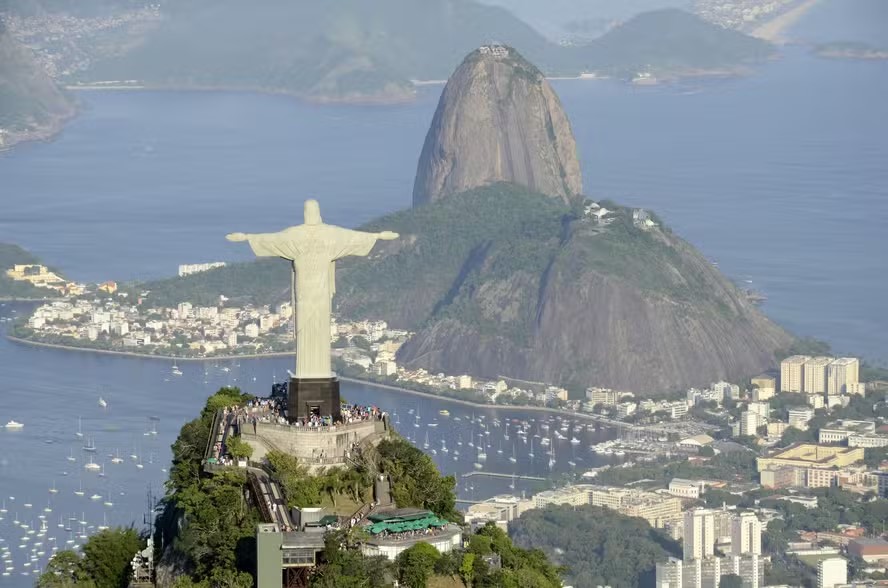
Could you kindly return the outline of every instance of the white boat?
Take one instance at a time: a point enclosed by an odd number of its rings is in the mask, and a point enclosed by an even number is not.
[[[94,460],[90,460],[87,464],[84,465],[84,468],[89,471],[97,471],[101,470],[101,466],[93,461]]]
[[[93,438],[90,438],[87,442],[87,444],[82,447],[83,450],[89,452],[95,452],[96,448],[95,443]]]
[[[570,442],[571,444],[576,445],[580,444],[580,440],[576,437],[572,437],[570,440]]]
[[[82,438],[83,437],[82,426],[82,418],[78,416],[78,429],[76,433],[75,434],[78,438]]]
[[[14,420],[10,420],[5,426],[6,429],[20,429],[24,427],[24,424],[18,422]]]
[[[117,452],[115,456],[110,459],[112,460],[110,460],[112,464],[119,464],[123,462],[123,460],[119,455],[119,450],[117,450]]]
[[[172,368],[171,373],[176,376],[180,376],[184,373],[180,370],[175,361],[174,362]]]
[[[49,491],[51,494],[55,494],[58,493],[58,489],[57,489],[54,481],[53,480],[53,484]]]
[[[100,500],[103,498],[100,494],[94,493],[90,498],[91,500],[96,501]]]
[[[107,401],[104,398],[100,397],[99,396],[98,402],[99,406],[103,408],[106,408],[108,405]]]

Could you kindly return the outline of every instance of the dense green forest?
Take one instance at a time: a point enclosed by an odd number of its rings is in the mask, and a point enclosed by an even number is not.
[[[679,544],[641,519],[625,516],[607,508],[592,506],[575,507],[565,506],[552,506],[541,509],[530,510],[509,525],[509,533],[517,546],[542,549],[553,561],[565,567],[566,582],[580,588],[592,588],[605,585],[626,587],[627,586],[653,586],[655,564],[670,556],[681,556],[681,548]]]
[[[246,499],[244,471],[232,467],[210,476],[202,475],[202,460],[215,412],[221,408],[244,404],[250,397],[236,388],[223,388],[209,398],[199,417],[184,425],[173,447],[173,462],[169,476],[163,514],[157,521],[158,543],[168,546],[164,562],[177,562],[176,569],[185,574],[177,582],[178,588],[220,586],[251,587],[255,568],[255,529],[260,514]],[[396,577],[405,586],[423,586],[433,576],[471,582],[473,586],[537,586],[541,588],[560,587],[559,570],[548,562],[542,552],[517,548],[501,530],[485,526],[471,539],[469,549],[444,556],[428,545],[415,547],[392,564],[383,558],[361,556],[359,549],[366,537],[360,528],[327,536],[325,558],[310,582],[312,586],[389,586]],[[372,460],[374,471],[389,474],[397,507],[424,507],[449,520],[461,522],[462,516],[455,508],[454,476],[441,476],[430,457],[395,433],[384,440],[366,456],[357,458],[355,468],[332,468],[313,476],[292,457],[276,451],[268,455],[270,472],[279,482],[290,507],[336,503],[339,499],[363,503],[372,481],[360,463],[362,459]],[[502,559],[502,569],[494,569],[484,559],[494,553]]]

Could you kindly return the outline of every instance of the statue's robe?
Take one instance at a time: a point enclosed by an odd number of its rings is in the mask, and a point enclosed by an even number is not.
[[[247,239],[256,256],[275,256],[292,261],[295,279],[293,288],[296,331],[296,377],[301,378],[328,378],[332,376],[330,322],[332,307],[332,298],[335,291],[335,261],[345,256],[365,256],[369,254],[378,238],[377,234],[361,232],[321,223],[313,225],[304,224],[286,229],[276,233],[248,234]]]

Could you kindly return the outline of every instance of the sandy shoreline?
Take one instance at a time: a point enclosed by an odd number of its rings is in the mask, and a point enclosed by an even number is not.
[[[7,339],[14,342],[34,346],[58,349],[70,351],[96,353],[145,359],[162,360],[167,362],[171,361],[202,362],[224,360],[222,361],[241,359],[256,359],[282,357],[290,356],[293,352],[273,352],[257,354],[244,354],[220,356],[196,357],[189,357],[109,350],[49,343],[24,339],[6,334]]]
[[[766,40],[775,43],[784,43],[789,40],[783,34],[815,5],[820,1],[818,0],[803,0],[800,4],[765,23],[750,32],[751,36]]]
[[[597,416],[546,407],[517,405],[499,405],[470,401],[383,383],[351,377],[339,376],[340,381],[370,386],[419,396],[432,398],[451,403],[494,410],[544,412],[595,421]],[[86,348],[47,343],[18,338],[7,334],[6,337],[11,341],[28,345],[79,352],[96,353],[136,358],[168,361],[172,360],[198,362],[241,359],[259,359],[291,356],[291,352],[278,352],[262,354],[250,354],[226,356],[217,356],[202,358],[193,358],[166,356]]]

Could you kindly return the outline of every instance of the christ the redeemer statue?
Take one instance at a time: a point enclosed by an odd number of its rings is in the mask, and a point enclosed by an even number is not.
[[[304,224],[291,227],[275,233],[254,234],[234,233],[225,236],[230,241],[248,241],[256,256],[276,256],[292,262],[292,296],[294,301],[296,340],[296,379],[328,379],[332,377],[330,324],[332,301],[335,290],[335,261],[346,256],[367,256],[378,239],[391,240],[398,238],[398,234],[393,232],[370,233],[324,224],[321,219],[318,201],[308,199],[304,205]]]

